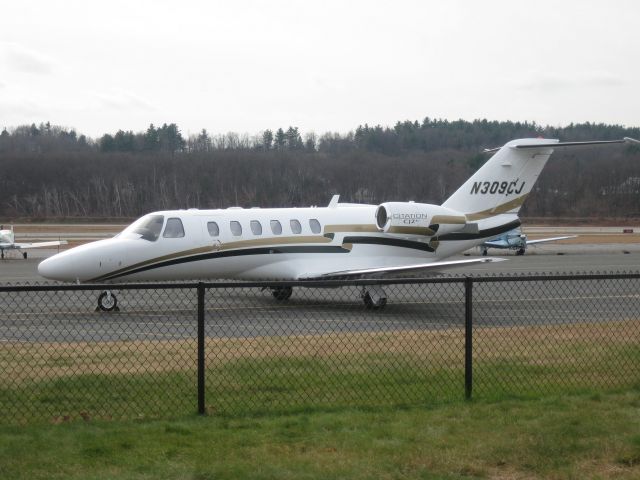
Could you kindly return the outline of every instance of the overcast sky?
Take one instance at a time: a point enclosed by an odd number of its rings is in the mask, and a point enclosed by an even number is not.
[[[350,131],[361,123],[392,125],[398,120],[434,117],[453,119],[527,120],[554,125],[588,121],[640,126],[640,3],[636,0],[610,1],[381,1],[157,1],[106,1],[0,0],[0,128],[49,121],[95,137],[120,129],[142,131],[149,125],[176,122],[185,136],[205,128],[212,133],[236,132],[254,134],[268,128],[298,126],[302,132]]]

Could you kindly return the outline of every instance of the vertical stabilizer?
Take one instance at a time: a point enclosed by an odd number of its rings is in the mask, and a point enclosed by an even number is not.
[[[468,220],[477,220],[507,213],[516,214],[524,202],[553,151],[552,144],[559,140],[539,139],[522,139],[511,141],[498,150],[481,168],[441,205],[466,214]],[[535,144],[541,144],[538,149]]]

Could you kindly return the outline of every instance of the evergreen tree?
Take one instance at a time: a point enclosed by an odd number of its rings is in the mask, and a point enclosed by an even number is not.
[[[285,133],[282,128],[279,128],[276,133],[274,141],[274,145],[277,150],[284,150],[286,143],[286,137]]]
[[[273,132],[268,129],[263,132],[262,137],[262,148],[265,150],[269,150],[272,148],[273,140]]]

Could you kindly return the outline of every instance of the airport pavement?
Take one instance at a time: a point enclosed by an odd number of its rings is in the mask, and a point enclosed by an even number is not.
[[[462,328],[464,309],[462,285],[428,286],[406,290],[388,287],[389,303],[386,309],[376,312],[364,309],[358,289],[316,290],[299,289],[287,304],[277,304],[268,292],[259,289],[211,290],[207,295],[207,335],[214,337],[252,337],[266,335],[301,335],[334,332],[357,332],[452,328]],[[117,293],[121,310],[117,313],[94,312],[98,292],[56,292],[34,295],[0,294],[0,341],[57,342],[139,340],[166,340],[195,337],[196,300],[194,291],[165,290],[146,292],[125,290]],[[637,282],[596,284],[588,281],[579,285],[569,282],[547,282],[532,289],[526,284],[477,284],[474,290],[477,325],[533,324],[543,322],[602,321],[618,318],[616,312],[637,312],[639,299]],[[530,235],[555,235],[563,233],[615,236],[615,243],[553,243],[530,247],[525,256],[516,256],[513,251],[491,250],[492,256],[506,258],[507,261],[465,267],[448,271],[452,275],[517,275],[536,274],[640,272],[640,242],[634,243],[637,233],[622,237],[620,227],[590,227],[576,231],[552,227],[548,230],[526,231]],[[32,249],[25,261],[19,253],[11,252],[5,260],[0,261],[0,285],[35,284],[52,284],[37,275],[37,265],[42,259],[57,253],[58,249]],[[66,231],[71,235],[86,235],[86,228]],[[466,252],[467,257],[480,255],[478,248]],[[48,233],[63,238],[57,228],[51,228]],[[105,229],[95,235],[110,236],[112,232]],[[34,232],[34,238],[52,239]]]
[[[530,247],[525,255],[517,256],[513,251],[492,249],[489,254],[493,257],[504,258],[508,261],[479,265],[451,270],[452,273],[459,274],[470,273],[474,275],[480,275],[486,272],[493,274],[503,273],[512,274],[519,274],[544,272],[548,273],[633,272],[640,271],[640,244],[545,244],[535,247]],[[57,253],[57,249],[29,249],[29,257],[25,261],[18,252],[8,252],[5,260],[0,261],[0,285],[27,283],[53,283],[37,275],[37,265],[41,260]],[[480,256],[478,248],[467,251],[467,257]]]
[[[289,302],[277,303],[268,292],[257,288],[209,290],[206,297],[207,335],[211,337],[252,337],[268,335],[284,336],[426,329],[463,328],[464,310],[463,284],[427,284],[407,287],[385,286],[390,301],[384,310],[372,311],[364,308],[358,288],[350,287],[335,289],[297,289]],[[149,291],[126,290],[118,291],[120,311],[112,313],[94,312],[98,291],[40,292],[32,294],[4,292],[0,294],[0,342],[48,342],[170,340],[196,337],[196,290],[175,290],[161,289]],[[639,281],[568,281],[476,284],[474,288],[475,326],[507,326],[578,322],[599,322],[639,317]],[[579,251],[550,252],[546,250],[519,256],[507,253],[508,261],[451,270],[454,275],[586,273],[640,272],[640,253],[623,253],[615,249],[608,253],[591,253],[587,250]],[[38,258],[12,258],[0,262],[4,284],[45,283],[36,274]],[[38,254],[46,257],[46,250]]]

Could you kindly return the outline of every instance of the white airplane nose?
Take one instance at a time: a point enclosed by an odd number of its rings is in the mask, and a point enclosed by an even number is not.
[[[57,276],[58,276],[55,259],[52,257],[41,261],[38,265],[37,269],[39,275],[48,279],[58,280]]]
[[[64,259],[59,257],[59,255],[55,255],[40,262],[37,268],[38,274],[45,278],[52,280],[65,281],[74,281],[75,279],[69,269],[69,262],[64,261]]]

